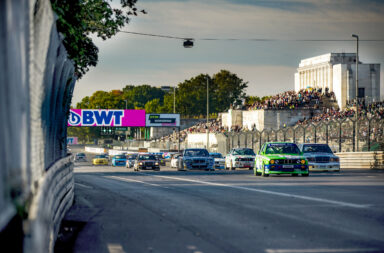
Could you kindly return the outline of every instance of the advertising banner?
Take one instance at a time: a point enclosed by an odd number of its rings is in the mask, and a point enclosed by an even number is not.
[[[180,125],[180,114],[146,114],[146,126],[149,127],[179,127]]]
[[[68,126],[97,126],[120,127],[145,127],[145,110],[132,110],[98,109],[70,109],[70,115],[68,121]]]
[[[78,137],[67,137],[67,144],[70,145],[74,145],[78,144]]]

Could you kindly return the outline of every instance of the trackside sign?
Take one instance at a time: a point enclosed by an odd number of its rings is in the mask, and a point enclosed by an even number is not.
[[[149,127],[179,127],[180,125],[180,114],[146,114],[146,126]]]
[[[120,110],[98,109],[70,109],[70,115],[68,121],[68,126],[99,126],[122,127],[145,127],[145,110]]]

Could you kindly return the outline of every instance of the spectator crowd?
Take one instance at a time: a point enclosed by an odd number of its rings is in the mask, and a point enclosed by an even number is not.
[[[288,91],[278,94],[267,99],[261,102],[256,102],[248,107],[249,110],[266,109],[288,109],[305,108],[309,108],[318,109],[321,102],[323,96],[328,96],[326,97],[335,99],[333,91],[329,93],[327,88],[324,94],[322,94],[322,89],[315,89],[309,88],[307,89],[303,89],[298,92],[292,91]]]

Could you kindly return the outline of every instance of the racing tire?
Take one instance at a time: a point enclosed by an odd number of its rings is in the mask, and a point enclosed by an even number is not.
[[[303,177],[308,177],[309,175],[309,173],[305,173],[307,174],[302,174]]]
[[[264,177],[268,177],[269,175],[270,174],[266,174],[265,171],[265,167],[263,163],[262,167],[262,171],[261,175]]]
[[[291,176],[296,177],[299,175],[297,174],[291,174]]]

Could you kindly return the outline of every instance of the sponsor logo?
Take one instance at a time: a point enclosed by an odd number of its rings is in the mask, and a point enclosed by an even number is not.
[[[68,121],[68,126],[111,126],[115,127],[128,126],[145,126],[145,110],[122,110],[92,109],[71,109]]]

